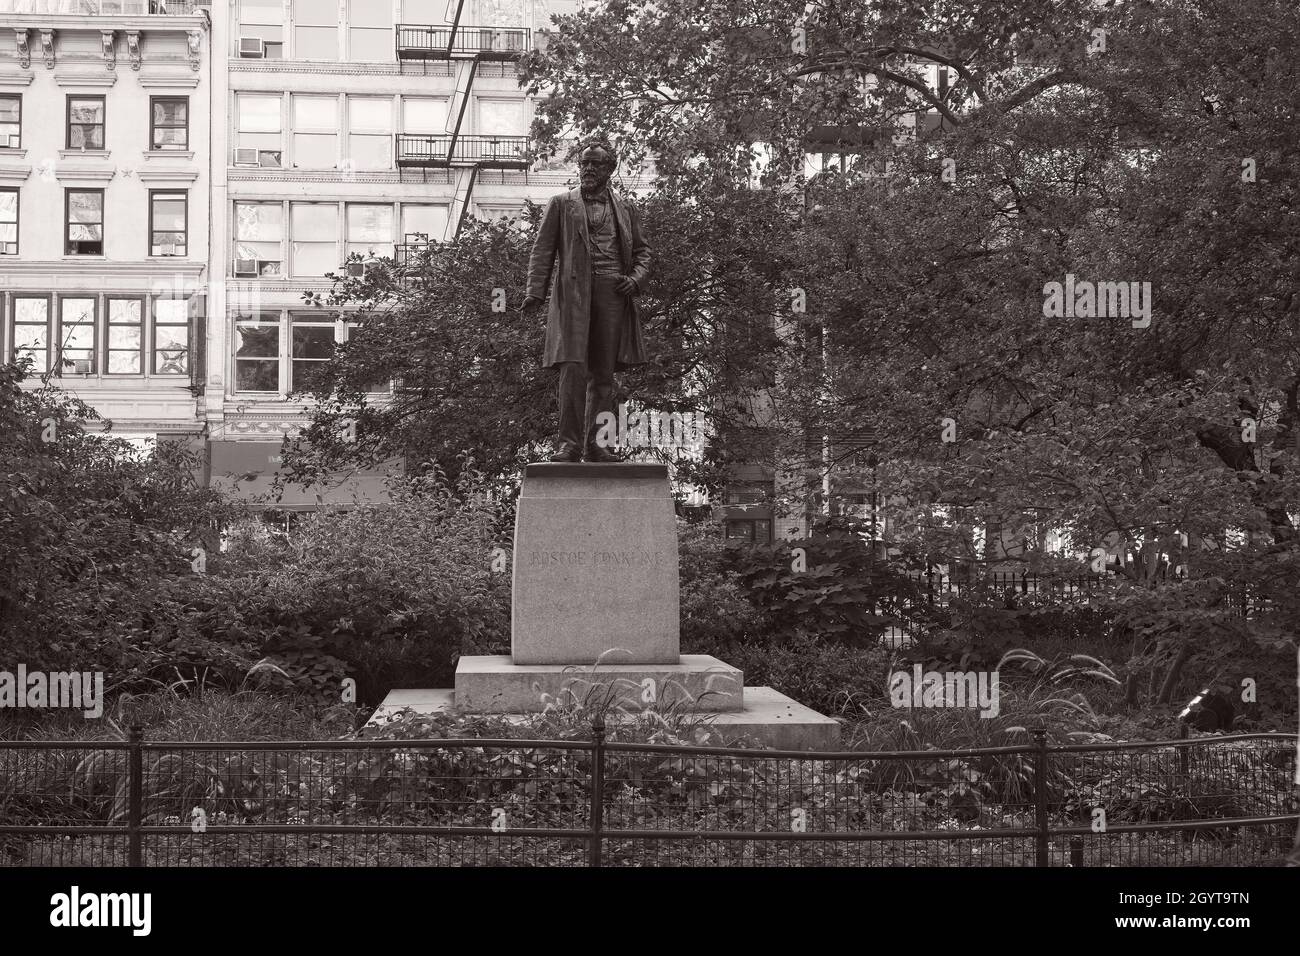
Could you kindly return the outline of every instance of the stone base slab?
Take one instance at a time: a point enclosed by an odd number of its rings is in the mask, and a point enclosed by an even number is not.
[[[768,687],[752,687],[745,690],[745,707],[739,712],[704,714],[701,720],[714,728],[723,745],[735,747],[757,745],[779,750],[804,751],[833,751],[840,747],[840,723],[817,712]],[[454,712],[454,691],[450,689],[431,690],[403,689],[391,691],[370,719],[371,724],[378,723],[380,718],[408,707],[419,713]],[[520,713],[503,715],[509,720],[521,722],[534,715]],[[615,721],[620,717],[615,711],[609,718]]]
[[[601,664],[597,666],[514,664],[508,655],[460,657],[455,678],[455,704],[457,711],[469,713],[526,713],[542,711],[549,700],[565,704],[612,695],[634,708],[653,701],[663,706],[678,704],[707,712],[741,711],[744,703],[743,672],[709,655],[682,655],[677,664]]]

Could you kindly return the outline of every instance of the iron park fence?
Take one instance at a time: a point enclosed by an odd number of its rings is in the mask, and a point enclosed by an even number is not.
[[[1041,731],[1026,745],[975,750],[817,753],[608,742],[598,721],[589,740],[503,740],[469,739],[220,742],[147,742],[138,727],[120,741],[0,741],[0,866],[421,865],[671,866],[676,865],[962,865],[966,866],[1249,865],[1281,861],[1300,815],[1295,789],[1296,735],[1260,734],[1149,743],[1050,745]]]

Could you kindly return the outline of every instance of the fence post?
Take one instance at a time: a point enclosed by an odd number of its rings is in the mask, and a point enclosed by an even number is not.
[[[1084,866],[1084,841],[1083,837],[1077,835],[1070,838],[1070,852],[1071,866],[1078,868]]]
[[[141,837],[143,790],[143,727],[135,723],[128,731],[128,770],[129,778],[128,807],[128,865],[133,868],[142,866]]]
[[[1049,840],[1047,795],[1048,777],[1048,753],[1046,739],[1046,730],[1040,728],[1033,731],[1035,742],[1035,803],[1037,838],[1036,867],[1049,867]]]
[[[1179,772],[1181,776],[1186,777],[1189,769],[1188,764],[1188,747],[1177,747]],[[1180,722],[1180,727],[1179,740],[1185,740],[1189,739],[1189,725],[1184,722]]]
[[[604,764],[605,724],[602,715],[597,714],[592,724],[593,738],[594,742],[590,807],[590,829],[592,833],[589,842],[588,866],[602,867]]]

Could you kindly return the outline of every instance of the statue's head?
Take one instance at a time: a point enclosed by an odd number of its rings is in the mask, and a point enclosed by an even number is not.
[[[578,164],[580,185],[585,192],[597,192],[606,186],[616,167],[616,161],[613,149],[606,141],[598,140],[590,143],[579,153]]]

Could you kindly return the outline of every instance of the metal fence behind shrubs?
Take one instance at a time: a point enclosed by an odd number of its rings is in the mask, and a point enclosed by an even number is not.
[[[969,866],[1254,865],[1281,862],[1300,816],[1295,789],[1296,735],[1256,734],[1151,743],[1050,746],[1040,731],[1023,746],[961,751],[811,753],[610,743],[598,722],[590,740],[391,740],[260,742],[153,742],[136,728],[125,742],[0,741],[0,866],[419,865],[671,866],[676,865],[954,865]]]

